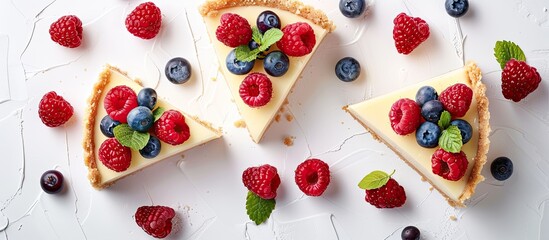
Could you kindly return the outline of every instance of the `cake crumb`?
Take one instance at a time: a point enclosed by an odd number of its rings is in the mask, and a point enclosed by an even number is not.
[[[422,175],[420,179],[422,182],[426,182],[426,180]]]
[[[284,106],[281,106],[279,110],[279,114],[280,113],[286,112],[284,111],[286,110]]]
[[[431,186],[430,188],[429,186],[429,191],[433,191],[434,189],[435,188]]]
[[[292,115],[290,114],[286,114],[285,117],[288,122],[290,122],[294,119]]]
[[[210,79],[210,80],[215,82],[216,80],[217,82],[217,77],[216,76],[212,76]]]
[[[278,122],[279,122],[281,117],[280,114],[277,114],[275,117],[275,121]]]
[[[293,146],[293,144],[295,137],[292,136],[288,136],[284,138],[284,142],[283,140],[284,145],[289,146],[287,147]]]
[[[448,217],[450,218],[449,219],[453,221],[457,221],[457,217],[453,215],[452,215]]]
[[[237,128],[245,128],[246,126],[246,125],[245,121],[241,119],[242,120],[238,120],[234,122],[234,126]]]

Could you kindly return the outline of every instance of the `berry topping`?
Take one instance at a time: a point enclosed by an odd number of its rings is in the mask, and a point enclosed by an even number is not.
[[[105,115],[102,119],[100,123],[100,129],[103,134],[107,137],[110,138],[114,137],[114,128],[122,123],[118,122],[120,121],[116,121],[112,119],[109,115]]]
[[[242,99],[248,106],[253,107],[260,107],[266,105],[271,99],[273,90],[271,81],[265,74],[259,73],[251,73],[243,80],[240,86],[239,92]]]
[[[337,63],[335,67],[335,73],[338,78],[342,81],[347,82],[351,82],[357,79],[360,74],[361,69],[360,64],[357,60],[351,57],[346,57],[341,59],[337,62]]]
[[[259,15],[256,21],[256,24],[259,30],[262,34],[266,32],[268,30],[272,28],[276,28],[280,29],[281,25],[280,19],[277,14],[271,11],[267,10],[259,14]]]
[[[176,84],[182,84],[186,82],[190,79],[192,70],[190,64],[185,58],[177,57],[168,61],[165,67],[165,74],[168,80],[173,83]]]
[[[82,41],[82,35],[83,31],[82,24],[81,20],[76,16],[72,15],[66,15],[68,16],[63,16],[53,23],[51,25],[49,31],[51,39],[55,42],[63,46],[70,48],[74,48],[80,46]]]
[[[154,119],[152,112],[148,107],[140,106],[137,107],[131,110],[127,116],[127,122],[131,129],[141,132],[147,132],[151,127],[153,125]]]
[[[402,240],[419,240],[420,238],[420,232],[418,228],[414,226],[407,226],[402,230],[401,237]]]
[[[537,89],[541,80],[540,74],[538,73],[536,68],[529,66],[526,62],[522,61],[518,61],[513,58],[506,63],[502,73],[502,92],[504,97],[513,101],[518,102],[527,96],[532,92]]]
[[[63,188],[63,184],[64,178],[61,172],[60,172],[56,170],[49,170],[45,172],[41,175],[40,181],[40,185],[44,192],[48,193],[49,194],[59,193]]]
[[[389,117],[392,129],[399,135],[406,135],[414,132],[419,125],[421,121],[421,110],[415,101],[407,98],[403,98],[396,101],[392,106],[389,113]]]
[[[295,180],[297,185],[302,192],[309,196],[318,196],[322,195],[327,188],[330,182],[330,173],[328,164],[318,159],[308,159],[297,166],[295,173]]]
[[[185,116],[178,111],[174,110],[169,110],[164,112],[160,118],[154,124],[154,132],[157,137],[162,141],[172,145],[178,145],[183,143],[190,138],[191,133],[189,127],[185,121]]]
[[[340,0],[339,5],[339,9],[342,14],[346,17],[351,18],[355,18],[360,16],[364,12],[367,7],[365,0]]]
[[[438,94],[436,90],[433,87],[429,86],[423,86],[417,91],[415,99],[416,99],[416,103],[420,106],[422,106],[427,102],[433,100],[438,100]]]
[[[460,131],[461,136],[462,138],[462,143],[465,144],[472,138],[472,130],[473,132],[472,126],[466,121],[461,119],[458,119],[451,121],[450,124],[451,125],[457,126]]]
[[[438,125],[432,122],[427,121],[423,123],[422,123],[416,132],[416,140],[419,145],[423,147],[429,148],[433,148],[437,146],[438,146],[439,138],[442,132]]]
[[[241,61],[236,58],[236,50],[234,49],[227,55],[226,60],[226,66],[228,71],[236,75],[243,75],[248,73],[253,69],[255,62],[255,60],[249,61],[250,62],[245,61]]]
[[[156,157],[160,152],[161,148],[161,144],[160,140],[156,137],[151,135],[148,142],[143,149],[139,150],[140,154],[145,158],[146,158],[150,159]]]
[[[457,118],[465,116],[469,108],[472,101],[473,93],[472,89],[466,85],[461,83],[459,83],[451,86],[442,91],[439,97],[440,102],[441,102],[446,110],[450,113],[452,117]]]
[[[365,200],[372,205],[378,208],[393,208],[402,206],[406,200],[406,195],[403,187],[399,185],[397,181],[392,178],[390,178],[386,184],[379,188],[374,189],[366,190],[366,195]]]
[[[443,105],[440,101],[436,100],[432,100],[427,102],[421,107],[421,114],[425,120],[436,123],[438,122],[444,109]]]
[[[171,232],[172,228],[172,220],[175,216],[175,212],[172,208],[165,206],[142,206],[137,209],[135,216],[135,220],[138,226],[139,226],[148,234],[156,238],[165,238]]]
[[[144,106],[150,109],[151,110],[153,110],[156,104],[157,100],[157,94],[155,90],[151,88],[142,88],[137,95],[137,101],[139,106]]]
[[[133,109],[138,106],[137,97],[134,91],[129,87],[124,85],[120,85],[113,88],[106,94],[104,101],[104,107],[108,115],[114,120],[118,121],[122,123],[126,123],[128,113]]]
[[[68,121],[72,117],[73,113],[73,107],[61,96],[57,95],[55,91],[52,91],[45,94],[42,98],[39,104],[38,114],[40,119],[46,126],[51,127],[56,127],[62,125]]]
[[[261,45],[252,39],[248,44],[249,49],[252,50],[256,49],[262,46]],[[258,59],[264,59],[267,51],[270,50],[270,44],[267,49],[264,51],[258,53],[256,57]]]
[[[298,23],[289,24],[285,26],[282,30],[283,36],[277,43],[277,47],[288,56],[298,57],[306,55],[311,53],[316,43],[316,39],[314,31],[310,25],[306,23],[302,22],[296,22]]]
[[[247,20],[237,14],[230,13],[226,13],[221,16],[220,24],[216,30],[216,36],[218,40],[227,46],[232,48],[237,47],[241,45],[246,45],[252,38],[252,32],[251,27]]]
[[[277,194],[276,191],[280,184],[280,178],[277,172],[276,168],[268,164],[257,167],[252,167],[248,168],[243,172],[242,177],[243,182],[246,187],[252,192],[264,199],[271,199],[275,198]]]
[[[114,138],[109,138],[103,142],[99,148],[99,160],[108,168],[114,171],[119,172],[125,171],[131,164],[131,149],[122,145]]]
[[[464,176],[467,169],[468,163],[467,157],[463,151],[461,151],[458,153],[452,153],[448,152],[443,149],[437,149],[432,156],[431,160],[433,173],[438,175],[448,180],[453,181],[458,181]]]
[[[451,16],[457,18],[462,16],[465,15],[468,10],[469,5],[468,0],[446,0],[445,3],[445,8],[447,13]]]
[[[266,56],[263,62],[263,65],[266,72],[270,75],[275,77],[279,77],[283,75],[288,71],[290,63],[287,55],[280,51],[272,51]]]
[[[150,39],[155,37],[158,33],[160,29],[162,22],[162,17],[160,9],[152,2],[146,2],[137,6],[126,18],[125,23],[127,30],[133,35],[143,39]]]
[[[497,180],[502,181],[506,180],[512,175],[513,171],[513,164],[511,160],[509,158],[505,157],[497,157],[492,163],[490,169],[492,176]]]
[[[404,13],[400,13],[393,21],[395,25],[393,31],[393,37],[398,52],[402,54],[409,54],[417,47],[429,37],[430,33],[428,24],[422,19],[418,17],[410,17]]]

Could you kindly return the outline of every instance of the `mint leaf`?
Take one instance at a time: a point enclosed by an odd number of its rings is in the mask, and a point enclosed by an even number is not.
[[[266,221],[269,217],[275,207],[276,202],[275,199],[263,199],[254,193],[249,190],[246,199],[246,206],[248,217],[258,225]]]
[[[439,146],[443,149],[448,152],[455,153],[459,153],[461,150],[463,144],[462,142],[462,138],[461,133],[458,127],[454,125],[450,125],[447,129],[443,130],[441,135],[439,139]]]
[[[116,139],[118,140],[121,145],[129,147],[135,150],[140,150],[144,148],[149,141],[150,135],[148,132],[142,133],[134,130],[130,128],[128,124],[120,124],[113,129],[114,134]]]
[[[260,46],[258,49],[260,49],[259,52],[265,51],[266,50],[272,45],[278,41],[283,37],[283,33],[280,29],[276,28],[271,28],[265,32],[262,38]]]
[[[389,181],[390,177],[395,173],[394,169],[393,171],[390,175],[382,171],[377,170],[370,173],[363,178],[358,184],[359,188],[367,190],[375,189],[379,188],[383,186]]]
[[[259,52],[259,48],[252,50],[246,45],[240,45],[242,46],[238,46],[235,50],[235,55],[237,60],[244,62],[250,62],[256,59],[257,55],[260,51]]]
[[[524,53],[519,46],[512,42],[503,40],[504,41],[497,41],[494,48],[494,55],[496,59],[500,64],[500,65],[503,70],[505,66],[508,61],[512,58],[513,58],[519,61],[526,61],[526,57],[525,57]]]
[[[155,109],[152,113],[154,118],[154,122],[156,122],[162,115],[165,111],[165,109],[161,107],[159,107]]]
[[[252,40],[254,41],[259,45],[263,44],[262,43],[262,37],[263,37],[261,33],[257,27],[255,26],[253,27],[252,28]]]
[[[450,124],[451,119],[451,115],[448,111],[444,110],[442,113],[438,122],[438,126],[443,130],[447,128]]]

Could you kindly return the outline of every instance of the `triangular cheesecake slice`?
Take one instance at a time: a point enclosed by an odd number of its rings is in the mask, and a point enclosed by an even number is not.
[[[203,16],[207,31],[209,35],[220,64],[220,68],[240,113],[247,127],[251,137],[257,144],[260,141],[263,135],[284,102],[292,88],[310,59],[325,36],[335,28],[334,26],[324,13],[311,7],[305,5],[297,1],[285,0],[274,0],[270,1],[260,0],[209,0],[201,6],[200,11]],[[289,70],[283,76],[277,77],[269,76],[273,86],[273,91],[271,100],[264,106],[257,108],[249,107],[241,98],[239,94],[239,87],[246,75],[236,75],[230,72],[226,66],[226,58],[233,48],[227,46],[220,42],[216,37],[216,30],[220,23],[221,16],[225,13],[234,13],[246,18],[251,26],[256,26],[256,20],[260,13],[267,10],[273,11],[279,16],[281,23],[281,29],[288,24],[299,22],[304,22],[309,24],[314,31],[316,39],[316,43],[311,53],[301,57],[289,57]],[[254,67],[250,73],[257,72],[266,74],[262,61],[256,60]],[[276,43],[268,51],[278,50]]]
[[[99,159],[98,152],[100,145],[108,138],[100,131],[100,123],[103,117],[107,115],[106,111],[103,104],[105,97],[109,90],[115,87],[124,85],[129,87],[134,90],[136,95],[142,88],[138,80],[133,80],[123,72],[116,68],[108,65],[105,70],[101,73],[97,83],[94,86],[92,94],[88,100],[88,107],[84,121],[84,139],[83,143],[85,164],[88,168],[88,177],[93,187],[100,189],[110,186],[118,180],[174,155],[181,153],[196,146],[200,145],[221,137],[221,133],[219,129],[214,129],[210,124],[188,115],[170,104],[159,97],[156,104],[157,107],[161,107],[166,110],[172,109],[182,113],[190,130],[190,138],[179,145],[172,145],[162,142],[160,152],[156,157],[148,159],[141,156],[138,150],[131,150],[131,165],[126,170],[119,172],[114,171],[105,166]]]
[[[464,201],[472,196],[478,183],[484,180],[481,171],[486,161],[486,156],[489,146],[488,136],[490,131],[489,121],[488,100],[485,94],[485,86],[481,81],[481,72],[475,63],[471,62],[462,68],[417,84],[371,99],[355,104],[343,107],[357,120],[378,140],[384,143],[411,167],[415,170],[447,199],[450,205],[464,207]],[[419,146],[414,133],[403,136],[397,134],[393,131],[389,119],[389,112],[393,103],[401,98],[407,98],[414,99],[419,88],[423,86],[432,86],[439,94],[448,87],[457,83],[464,83],[473,90],[472,102],[468,111],[465,116],[461,118],[469,122],[473,128],[471,141],[463,145],[462,151],[467,155],[469,163],[465,175],[458,181],[447,180],[432,172],[431,157],[437,148],[426,148]]]

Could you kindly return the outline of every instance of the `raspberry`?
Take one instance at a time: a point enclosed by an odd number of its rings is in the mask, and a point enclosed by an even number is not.
[[[252,32],[251,27],[247,20],[237,14],[230,13],[226,13],[221,16],[220,24],[216,30],[216,36],[218,40],[227,46],[234,48],[243,45],[248,44],[252,38]]]
[[[428,24],[422,19],[418,17],[410,17],[404,13],[400,13],[394,20],[393,39],[394,39],[396,48],[399,53],[407,55],[412,52],[412,51],[429,37],[430,33]]]
[[[392,178],[390,178],[387,183],[383,186],[376,189],[366,190],[366,195],[365,200],[369,203],[378,208],[393,208],[402,206],[406,201],[406,195],[403,187],[399,185],[397,181]]]
[[[126,123],[128,113],[134,108],[138,106],[137,97],[134,91],[129,87],[124,85],[120,85],[113,88],[106,94],[104,101],[104,107],[108,115],[114,120],[118,121],[122,123]]]
[[[389,117],[392,129],[399,135],[406,135],[414,132],[421,123],[421,110],[414,100],[403,98],[396,101],[392,106],[389,113]]]
[[[317,159],[309,159],[299,164],[295,172],[295,180],[297,185],[302,192],[309,196],[321,196],[328,186],[330,182],[330,174],[329,167],[326,163],[321,160]]]
[[[126,28],[133,35],[143,39],[150,39],[155,37],[158,33],[160,29],[162,22],[162,18],[160,9],[152,2],[146,2],[137,6],[127,17],[125,21]]]
[[[239,91],[240,96],[247,105],[251,107],[260,107],[266,105],[271,99],[273,90],[271,81],[265,74],[261,73],[251,73],[243,80],[240,86]]]
[[[280,184],[280,178],[277,172],[276,168],[268,164],[257,167],[252,167],[248,168],[243,172],[242,177],[243,182],[246,187],[251,191],[260,197],[264,199],[271,199],[275,198],[277,194],[276,191]]]
[[[108,168],[114,171],[119,172],[125,171],[131,164],[131,149],[122,145],[114,138],[109,138],[102,143],[99,149],[99,160]]]
[[[524,98],[532,92],[537,89],[541,80],[540,74],[538,73],[536,68],[529,66],[526,62],[522,61],[518,61],[514,59],[510,59],[506,64],[503,70],[502,75],[502,92],[505,98],[518,102]]]
[[[68,16],[63,16],[53,23],[51,25],[49,31],[51,39],[55,42],[63,46],[70,48],[74,48],[80,46],[82,41],[82,35],[83,31],[82,24],[81,20],[76,16],[72,15],[66,15]]]
[[[306,23],[302,22],[296,22],[298,23],[289,24],[285,26],[282,30],[283,36],[277,43],[277,47],[288,56],[300,57],[311,53],[316,43],[316,39],[314,31],[310,25]]]
[[[468,166],[468,162],[466,154],[462,151],[459,153],[451,153],[446,151],[442,149],[437,149],[432,156],[431,160],[433,173],[437,174],[445,179],[453,181],[458,181],[464,176]]]
[[[137,209],[134,217],[137,224],[139,226],[148,234],[156,238],[163,238],[167,236],[171,232],[172,228],[172,220],[175,216],[175,212],[172,208],[165,206],[142,206]]]
[[[169,110],[164,112],[160,118],[154,124],[154,132],[159,139],[169,144],[174,145],[178,145],[183,143],[190,138],[190,131],[189,127],[185,121],[185,117],[179,111],[173,110]]]
[[[466,114],[469,108],[472,101],[473,93],[470,87],[462,83],[458,83],[451,86],[442,91],[439,97],[440,102],[441,102],[446,110],[450,113],[453,118],[457,118],[462,117]]]
[[[73,113],[73,108],[70,103],[66,101],[63,97],[57,95],[55,91],[52,91],[45,94],[41,100],[39,104],[38,114],[40,118],[45,125],[49,127],[56,127],[62,125],[68,121],[72,117]]]

